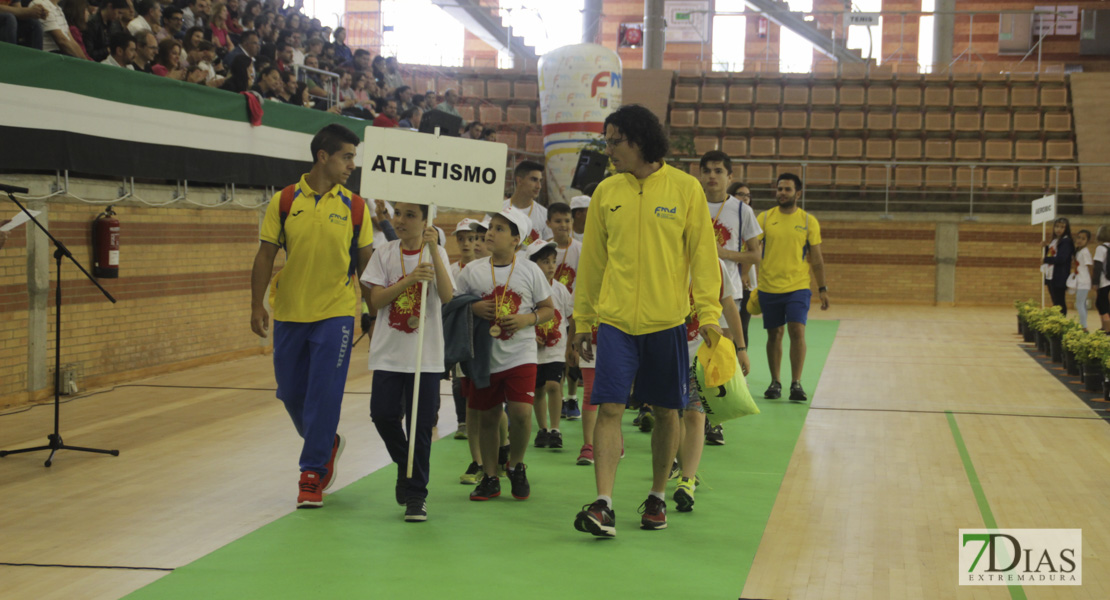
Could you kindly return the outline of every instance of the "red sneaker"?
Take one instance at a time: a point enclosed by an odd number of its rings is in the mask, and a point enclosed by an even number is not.
[[[589,444],[583,444],[576,462],[577,465],[589,465],[594,464],[594,455],[593,446]]]
[[[322,491],[327,491],[331,486],[335,479],[338,461],[345,447],[345,438],[336,434],[330,458],[326,465],[327,473],[322,479]]]
[[[650,530],[654,530],[665,529],[667,526],[665,502],[653,496],[649,495],[645,502],[640,506],[639,511],[642,516],[641,523],[641,529]]]
[[[297,502],[297,508],[317,508],[323,506],[323,501],[322,484],[320,475],[313,471],[305,471],[301,473],[299,485],[300,490]]]

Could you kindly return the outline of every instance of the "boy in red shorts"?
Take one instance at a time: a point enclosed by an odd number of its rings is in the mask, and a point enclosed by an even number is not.
[[[500,495],[500,482],[498,476],[498,427],[503,410],[502,404],[507,402],[510,425],[510,453],[507,470],[514,498],[521,500],[529,498],[530,490],[523,460],[530,436],[537,363],[535,326],[552,319],[554,312],[550,288],[541,269],[517,251],[524,235],[531,231],[531,221],[525,213],[510,207],[493,216],[486,234],[486,245],[491,253],[489,257],[472,261],[460,273],[455,294],[473,294],[484,299],[472,304],[473,314],[490,322],[489,334],[494,338],[490,360],[490,386],[478,389],[470,380],[465,391],[469,408],[480,411],[479,438],[484,476],[470,496],[471,500],[484,501]]]

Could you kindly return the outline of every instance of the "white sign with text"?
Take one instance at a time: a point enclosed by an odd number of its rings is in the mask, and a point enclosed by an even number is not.
[[[1034,225],[1047,222],[1052,221],[1056,218],[1056,195],[1049,195],[1032,201],[1031,212],[1031,224]]]
[[[488,212],[499,212],[503,203],[506,184],[507,144],[419,133],[409,130],[368,126],[365,131],[363,145],[360,151],[362,161],[361,196],[395,202],[409,202]]]

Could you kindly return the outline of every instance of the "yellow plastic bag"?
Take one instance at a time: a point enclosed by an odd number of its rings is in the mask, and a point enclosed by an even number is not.
[[[750,297],[747,303],[748,312],[752,315],[760,315],[762,311],[761,308],[758,295],[758,290],[752,290]]]
[[[703,343],[697,353],[695,360],[695,383],[709,422],[713,427],[729,420],[761,413],[748,388],[746,381],[735,354],[735,348],[731,341],[713,332],[709,335],[713,342],[711,346]]]

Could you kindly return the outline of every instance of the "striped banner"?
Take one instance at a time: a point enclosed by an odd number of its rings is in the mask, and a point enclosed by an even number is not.
[[[45,171],[68,170],[75,174],[259,186],[285,186],[311,168],[310,142],[314,134],[329,123],[343,124],[361,137],[368,122],[265,100],[261,127],[250,126],[246,97],[220,90],[7,44],[0,44],[0,140],[0,164],[7,171]],[[358,192],[360,173],[353,174],[347,185]]]

